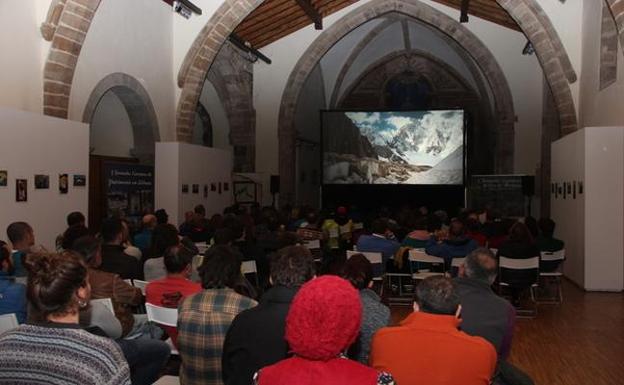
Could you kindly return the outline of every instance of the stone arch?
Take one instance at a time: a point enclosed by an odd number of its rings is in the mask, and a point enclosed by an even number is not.
[[[43,114],[68,119],[69,100],[74,74],[81,50],[93,18],[101,0],[56,0],[51,3],[46,20],[41,27],[43,38],[52,42],[44,68],[43,79]]]
[[[280,108],[278,128],[279,142],[280,192],[282,202],[294,202],[294,187],[296,182],[295,157],[296,130],[294,123],[295,110],[300,92],[309,74],[318,62],[332,46],[355,28],[370,20],[392,12],[406,15],[425,23],[445,34],[458,43],[480,67],[493,93],[498,122],[498,157],[503,160],[505,169],[501,168],[496,171],[509,172],[513,161],[514,122],[515,118],[511,93],[506,79],[495,58],[486,46],[468,29],[447,15],[419,1],[413,0],[389,0],[382,2],[370,2],[352,11],[323,32],[311,45],[302,56],[291,73],[284,91]]]
[[[557,36],[552,25],[540,6],[533,0],[496,0],[499,5],[508,12],[521,28],[533,46],[553,95],[558,110],[562,134],[565,135],[578,129],[576,111],[569,83],[577,80],[571,66],[566,65],[567,55],[559,39],[552,36]]]
[[[157,117],[152,103],[148,93],[138,80],[128,74],[122,73],[113,73],[108,75],[99,82],[91,93],[83,113],[82,121],[88,124],[90,123],[100,101],[105,94],[110,91],[114,93],[121,101],[127,113],[133,128],[134,147],[132,151],[132,154],[143,161],[151,161],[154,155],[154,143],[160,140],[159,130]]]
[[[229,35],[248,14],[265,0],[225,0],[208,22],[199,33],[186,55],[178,75],[177,83],[182,90],[177,109],[176,120],[177,138],[181,141],[189,141],[191,137],[194,123],[196,105],[199,99],[206,75],[219,51]]]

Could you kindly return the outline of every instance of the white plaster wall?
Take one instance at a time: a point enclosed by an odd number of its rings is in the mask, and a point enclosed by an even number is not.
[[[131,157],[130,151],[134,146],[133,128],[125,108],[121,101],[111,90],[103,95],[94,112],[90,127],[90,147],[94,155],[125,157]]]
[[[184,212],[193,210],[196,205],[203,204],[209,217],[216,213],[222,213],[225,208],[233,203],[231,170],[233,166],[233,154],[229,151],[190,144],[173,142],[161,142],[156,144],[155,167],[155,207],[166,209],[169,214],[171,223],[180,224],[184,219]],[[210,191],[211,183],[222,183],[222,193]],[[192,184],[199,184],[199,194],[192,194]],[[183,194],[181,190],[182,184],[188,184],[189,192]],[[209,191],[206,199],[203,193],[204,185],[208,185]],[[228,183],[229,191],[223,190],[223,183]]]
[[[576,199],[564,198],[558,196],[551,195],[551,217],[556,223],[556,229],[555,236],[565,242],[566,254],[566,260],[564,266],[564,274],[581,287],[585,287],[585,204],[588,186],[585,182],[585,134],[582,130],[566,136],[552,143],[551,149],[551,182],[560,184],[564,182],[583,181],[585,186],[584,194],[578,194]]]
[[[585,178],[586,184],[585,223],[585,289],[590,290],[622,291],[624,287],[624,219],[624,127],[593,127],[585,129]]]
[[[601,126],[620,125],[624,124],[624,110],[621,105],[624,98],[624,58],[620,44],[618,44],[618,51],[617,82],[600,91],[599,87],[600,81],[600,48],[602,9],[602,2],[589,0],[584,2],[583,15],[583,36],[581,40],[583,48],[582,56],[583,70],[580,81],[581,93],[581,118],[583,126]]]
[[[38,113],[42,113],[43,85],[43,67],[50,44],[44,40],[38,28],[45,19],[51,0],[24,0],[16,1],[0,0],[0,43],[0,51],[2,55],[0,61],[0,105]]]
[[[515,125],[514,173],[534,175],[541,156],[541,139],[542,91],[543,71],[535,55],[528,56],[520,54],[528,39],[521,33],[478,18],[471,15],[469,23],[463,24],[472,32],[489,48],[501,67],[511,89],[517,121]],[[422,0],[422,2],[442,11],[459,21],[459,11],[429,0]]]
[[[174,85],[172,61],[173,44],[172,25],[174,19],[170,6],[161,1],[145,0],[107,0],[101,2],[84,43],[76,69],[70,100],[69,118],[73,120],[82,121],[85,106],[95,86],[107,75],[117,72],[122,72],[136,78],[149,94],[157,116],[161,140],[171,140],[175,138],[175,118]]]
[[[256,171],[272,174],[278,174],[278,140],[277,133],[279,110],[284,89],[289,76],[300,57],[308,47],[322,32],[315,30],[313,24],[261,49],[264,54],[273,60],[273,64],[269,65],[259,60],[254,66],[254,82],[253,99],[256,112]],[[324,30],[326,29],[347,13],[371,0],[362,0],[346,8],[323,19]]]
[[[204,106],[210,115],[213,129],[213,147],[226,150],[232,150],[229,138],[230,130],[229,121],[221,100],[214,86],[208,81],[206,81],[202,90],[200,97],[200,101]]]
[[[8,187],[0,187],[0,239],[6,239],[6,229],[9,224],[16,221],[26,221],[33,227],[37,244],[41,244],[49,250],[55,250],[55,237],[66,228],[66,215],[73,211],[80,211],[87,216],[88,209],[88,187],[73,187],[73,174],[86,174],[88,184],[89,144],[88,125],[8,108],[0,107],[0,169],[8,171]],[[16,179],[27,179],[27,202],[16,202]],[[50,189],[34,190],[34,174],[44,174],[50,177]],[[68,174],[70,181],[68,194],[60,194],[58,187],[58,176],[63,173]]]

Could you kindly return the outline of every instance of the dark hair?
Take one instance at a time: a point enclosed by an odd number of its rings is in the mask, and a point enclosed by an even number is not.
[[[164,256],[168,249],[179,244],[179,240],[178,231],[174,225],[170,224],[159,224],[153,230],[149,252],[147,254],[148,257],[159,257]]]
[[[33,231],[31,226],[25,222],[12,222],[7,228],[6,233],[7,231],[7,236],[10,242],[14,244],[21,241],[25,238],[28,233]]]
[[[494,255],[489,248],[477,248],[466,256],[464,261],[465,273],[467,277],[473,279],[488,283],[490,286],[494,281],[497,274],[497,263]]]
[[[270,274],[274,285],[279,285],[291,288],[298,287],[313,278],[315,273],[315,267],[313,258],[309,250],[301,246],[290,246],[282,249],[273,255],[270,262]]]
[[[300,243],[300,238],[296,233],[284,231],[278,234],[278,247],[279,249],[290,246],[294,246]]]
[[[206,214],[206,210],[204,206],[202,204],[198,204],[200,205],[195,206],[194,211],[194,213],[202,215],[204,215]]]
[[[78,300],[74,294],[79,288],[87,286],[87,266],[77,254],[70,252],[64,252],[59,254],[37,253],[28,255],[24,261],[24,265],[28,272],[27,289],[27,297],[32,307],[34,318],[40,321],[46,320],[49,315],[68,315],[78,307]]]
[[[373,270],[372,265],[368,259],[362,254],[353,254],[346,262],[343,267],[342,277],[349,281],[356,289],[361,290],[367,288],[373,277]]]
[[[460,303],[460,300],[454,283],[451,279],[441,276],[433,276],[425,279],[417,286],[415,296],[415,301],[419,306],[421,311],[426,313],[448,315],[454,315]]]
[[[417,216],[413,221],[413,230],[428,230],[428,222],[426,217],[424,216]]]
[[[103,242],[111,242],[115,240],[119,234],[123,234],[123,226],[122,221],[118,218],[106,218],[102,223],[101,232],[100,232]]]
[[[156,216],[158,224],[166,224],[168,221],[169,216],[168,215],[165,209],[159,209],[155,211],[154,215]]]
[[[551,238],[553,237],[556,225],[554,221],[552,219],[548,218],[541,218],[538,223],[539,228],[543,236],[547,238]]]
[[[384,234],[387,229],[388,229],[388,222],[382,219],[375,219],[371,224],[371,230],[373,233],[380,234]]]
[[[215,231],[214,240],[214,244],[217,245],[226,245],[233,241],[233,236],[232,238],[231,230],[228,228],[220,228]]]
[[[524,243],[533,244],[533,239],[529,230],[526,225],[520,222],[516,222],[509,230],[509,241],[516,241]]]
[[[456,237],[464,234],[464,223],[461,221],[457,219],[453,219],[450,223],[449,234]]]
[[[179,273],[185,270],[187,266],[191,264],[194,254],[184,246],[173,246],[167,250],[164,256],[164,264],[167,272],[172,274]]]
[[[88,229],[84,225],[80,224],[75,224],[77,225],[73,225],[66,229],[62,236],[62,248],[66,250],[71,249],[73,244],[76,240],[89,234]]]
[[[71,246],[70,250],[75,252],[82,256],[84,260],[87,264],[91,264],[100,249],[101,245],[100,241],[94,237],[88,235],[79,238],[74,241]]]
[[[241,275],[241,264],[242,256],[231,247],[226,245],[215,245],[206,252],[203,262],[198,269],[202,282],[202,287],[206,289],[226,288],[224,287],[234,288]]]
[[[533,238],[536,238],[539,234],[538,224],[536,219],[531,216],[527,216],[529,217],[525,217],[524,222]]]
[[[80,212],[78,210],[67,215],[66,219],[68,227],[69,227],[80,224],[84,224],[86,220],[84,215]]]
[[[244,227],[245,229],[243,222],[239,219],[235,217],[231,218],[228,218],[224,221],[224,225],[230,230],[230,234],[232,238],[232,242],[233,241],[240,239],[244,234]]]

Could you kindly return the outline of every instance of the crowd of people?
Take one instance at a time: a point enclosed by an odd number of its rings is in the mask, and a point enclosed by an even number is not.
[[[69,213],[66,230],[57,239],[55,252],[36,245],[34,228],[24,222],[12,223],[7,229],[8,243],[0,243],[0,314],[16,314],[20,327],[0,335],[0,380],[14,383],[151,384],[161,375],[173,348],[179,352],[181,384],[241,385],[246,384],[467,384],[532,384],[530,378],[508,362],[521,284],[512,293],[512,304],[491,290],[498,273],[498,257],[529,258],[565,247],[554,235],[555,223],[547,218],[504,219],[491,212],[464,211],[452,219],[443,211],[431,213],[425,208],[404,208],[393,215],[386,208],[370,214],[340,206],[331,212],[320,212],[311,208],[230,207],[208,219],[203,205],[186,214],[181,226],[172,225],[164,209],[144,216],[139,229],[123,218],[106,218],[99,229],[87,229],[82,213]],[[413,313],[393,327],[391,313],[372,284],[377,268],[362,253],[346,257],[346,249],[382,254],[384,271],[395,272],[410,268],[403,258],[411,248],[440,257],[449,265],[453,258],[465,258],[455,277],[437,275],[419,282],[414,291]],[[140,309],[143,303],[179,310],[177,327],[150,324]],[[254,261],[257,267],[255,285],[240,271],[243,261]],[[132,281],[148,281],[144,294]],[[113,313],[99,301],[108,299],[112,302]],[[552,271],[559,266],[551,263],[539,268]]]

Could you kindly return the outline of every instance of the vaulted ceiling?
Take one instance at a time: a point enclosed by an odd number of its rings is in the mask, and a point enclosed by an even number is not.
[[[243,40],[249,42],[253,48],[258,49],[274,42],[309,25],[314,24],[317,29],[322,29],[322,19],[358,1],[359,0],[266,0],[244,19],[234,32]],[[468,14],[475,16],[514,30],[520,31],[519,27],[506,11],[497,4],[495,0],[468,0]],[[431,0],[460,10],[465,0]]]

